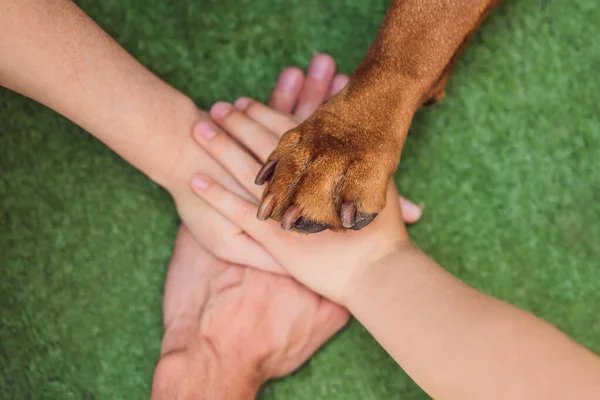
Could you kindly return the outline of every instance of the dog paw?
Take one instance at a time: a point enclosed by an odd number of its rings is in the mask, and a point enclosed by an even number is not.
[[[374,130],[372,121],[357,119],[351,108],[328,103],[302,124],[286,133],[255,178],[258,185],[267,183],[257,216],[261,220],[272,218],[281,222],[284,230],[295,230],[306,233],[314,233],[328,229],[351,229],[358,230],[368,225],[385,206],[386,190],[389,181],[397,166],[403,141],[398,135],[380,128]]]

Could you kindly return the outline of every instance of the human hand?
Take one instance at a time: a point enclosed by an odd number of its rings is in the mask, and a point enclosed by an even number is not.
[[[400,204],[403,205],[406,222],[414,222],[420,218],[421,210],[412,203],[398,197],[394,184],[390,183],[387,193],[387,205],[378,218],[372,224],[360,231],[333,232],[329,231],[312,236],[282,232],[274,221],[259,222],[256,217],[257,209],[255,204],[262,194],[262,188],[253,184],[253,178],[262,166],[229,136],[218,134],[213,124],[201,122],[194,129],[194,136],[199,144],[214,158],[254,197],[255,201],[249,201],[227,190],[206,176],[196,176],[191,184],[197,194],[230,220],[238,225],[241,234],[247,234],[263,246],[283,268],[301,282],[322,295],[337,302],[343,302],[343,291],[347,283],[374,262],[401,248],[410,247],[411,243],[405,229]],[[247,98],[237,100],[235,109],[224,103],[217,103],[211,110],[211,115],[217,123],[245,145],[263,163],[272,149],[264,147],[265,139],[275,134],[279,136],[297,124],[295,120]]]
[[[345,309],[319,296],[290,278],[220,261],[201,247],[186,227],[182,225],[176,240],[174,253],[168,271],[164,299],[164,317],[165,333],[161,350],[161,357],[155,373],[152,399],[199,398],[215,400],[224,399],[254,398],[260,387],[267,380],[288,375],[299,367],[348,321],[349,314]]]
[[[249,265],[265,270],[280,273],[285,273],[266,251],[258,244],[247,236],[239,233],[239,229],[200,199],[190,190],[189,181],[193,173],[204,173],[230,190],[248,199],[253,199],[231,176],[200,147],[189,144],[189,129],[186,133],[188,139],[175,141],[181,144],[177,150],[168,153],[177,153],[175,165],[164,185],[171,194],[176,204],[180,216],[195,236],[208,249],[219,258],[235,263]],[[335,73],[336,67],[335,62],[329,55],[321,54],[315,56],[311,61],[306,78],[300,69],[293,67],[283,71],[271,96],[270,103],[274,108],[284,113],[292,113],[296,121],[300,121],[311,114],[331,95],[342,89],[348,80],[347,76]],[[267,148],[273,149],[279,140],[276,135],[262,137]],[[203,121],[209,121],[209,116],[202,112],[199,118]]]

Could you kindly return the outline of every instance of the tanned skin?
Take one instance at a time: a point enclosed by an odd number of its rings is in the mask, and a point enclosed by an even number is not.
[[[375,41],[343,91],[333,98],[302,124],[286,133],[256,177],[256,184],[267,183],[257,217],[262,220],[270,218],[281,221],[283,229],[311,233],[329,229],[361,229],[370,223],[385,206],[386,188],[400,160],[400,154],[414,114],[422,106],[442,99],[455,62],[475,30],[501,0],[393,0]]]

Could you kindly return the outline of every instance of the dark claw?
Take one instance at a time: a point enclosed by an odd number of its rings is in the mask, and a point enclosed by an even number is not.
[[[266,163],[260,170],[257,175],[255,179],[255,184],[260,185],[261,185],[270,180],[273,176],[275,169],[276,163],[278,163],[274,160],[271,160]]]
[[[331,226],[327,224],[300,217],[296,222],[295,226],[295,230],[300,232],[309,234],[314,233],[320,232],[330,228]]]
[[[353,204],[348,202],[344,202],[341,207],[340,216],[343,227],[348,229],[353,227],[355,225],[356,211],[356,206]]]
[[[301,211],[299,207],[294,205],[286,210],[282,218],[282,223],[281,225],[282,229],[288,231],[293,229],[296,223],[300,216]]]
[[[258,210],[257,214],[257,218],[261,221],[266,221],[270,216],[275,206],[275,199],[273,195],[268,195],[261,203]]]
[[[311,233],[316,233],[330,228],[331,226],[327,224],[315,221],[302,217],[300,217],[301,211],[300,207],[294,205],[286,210],[282,218],[282,223],[281,225],[282,229],[288,231],[294,229],[299,232],[310,234]]]
[[[359,230],[363,228],[373,221],[378,214],[379,213],[369,214],[365,214],[357,213],[356,215],[356,219],[355,223],[352,227],[353,230]]]

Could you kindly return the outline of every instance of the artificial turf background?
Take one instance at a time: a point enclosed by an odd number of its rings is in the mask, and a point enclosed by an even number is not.
[[[403,194],[427,205],[424,220],[410,230],[415,241],[450,271],[477,288],[529,310],[555,324],[596,352],[600,352],[600,67],[600,3],[596,0],[508,0],[480,31],[457,68],[446,101],[417,114],[397,177]],[[164,275],[177,225],[176,211],[165,193],[77,127],[41,106],[0,88],[0,372],[0,399],[146,399],[161,337],[160,303]],[[376,33],[388,0],[193,0],[174,2],[151,0],[79,0],[81,7],[150,69],[206,107],[217,100],[249,95],[265,99],[279,71],[288,65],[306,66],[313,50],[332,53],[345,73],[353,71]],[[422,399],[427,397],[395,364],[358,323],[354,322],[293,377],[271,385],[263,391],[262,399]]]

